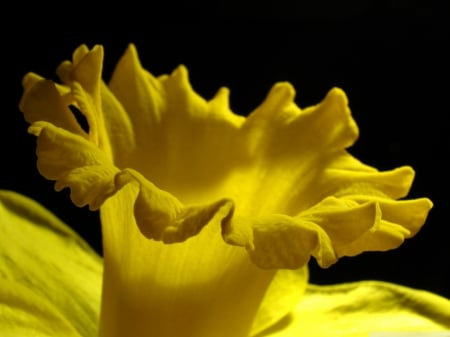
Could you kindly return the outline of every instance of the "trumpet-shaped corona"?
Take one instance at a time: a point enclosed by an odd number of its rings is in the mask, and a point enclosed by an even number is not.
[[[318,105],[302,109],[296,105],[294,87],[284,82],[275,84],[264,101],[246,117],[235,115],[228,106],[228,89],[222,87],[210,101],[201,97],[191,88],[186,68],[182,65],[171,74],[156,77],[142,68],[135,47],[131,44],[120,60],[108,85],[102,82],[103,47],[97,46],[90,50],[84,44],[74,51],[73,60],[63,62],[57,69],[61,85],[32,73],[26,74],[20,108],[30,125],[29,132],[37,137],[38,169],[43,176],[54,181],[57,191],[69,186],[74,204],[100,210],[103,236],[104,263],[98,335],[102,337],[172,337],[325,336],[332,330],[332,311],[341,312],[350,298],[355,303],[364,303],[360,291],[380,295],[379,301],[395,298],[394,293],[413,294],[411,303],[440,301],[448,309],[450,305],[445,299],[417,294],[411,290],[379,283],[354,284],[322,291],[311,286],[307,292],[307,264],[312,256],[323,267],[328,267],[344,256],[353,256],[366,251],[382,251],[395,248],[421,228],[432,205],[427,198],[404,200],[413,181],[414,171],[406,166],[383,172],[362,163],[346,151],[358,138],[358,129],[350,113],[346,96],[341,89],[333,88]],[[425,321],[417,312],[398,305],[396,321],[413,322],[420,329],[443,328],[442,319]],[[347,318],[336,326],[350,336],[364,336],[347,333],[359,320],[349,311]],[[88,126],[83,129],[72,112],[74,108],[85,116]],[[371,309],[382,311],[377,301]]]

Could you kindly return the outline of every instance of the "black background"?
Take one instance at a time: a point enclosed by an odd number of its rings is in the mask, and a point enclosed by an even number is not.
[[[297,89],[297,102],[300,107],[318,103],[334,85],[346,90],[354,117],[359,125],[361,136],[350,152],[366,163],[381,169],[388,169],[407,164],[415,168],[417,176],[409,197],[430,197],[435,205],[423,230],[398,249],[383,253],[365,253],[357,257],[344,259],[324,271],[311,262],[311,283],[331,283],[367,279],[385,280],[432,291],[450,297],[450,233],[447,212],[450,208],[448,166],[450,151],[448,115],[449,61],[446,9],[426,1],[352,1],[342,2],[321,0],[307,5],[300,1],[281,1],[267,5],[238,2],[203,2],[150,6],[121,3],[121,8],[105,7],[97,11],[92,4],[64,4],[59,7],[26,6],[3,12],[2,31],[2,83],[0,188],[18,191],[39,201],[73,227],[100,252],[100,236],[97,213],[73,206],[66,191],[54,192],[52,183],[38,175],[35,165],[35,139],[26,133],[26,125],[17,106],[21,93],[21,78],[28,70],[55,79],[55,68],[62,60],[69,59],[74,48],[83,42],[88,45],[101,44],[105,47],[104,79],[108,79],[116,62],[131,41],[136,44],[143,65],[155,75],[170,72],[180,63],[187,65],[194,89],[208,100],[221,85],[231,89],[231,107],[236,113],[247,114],[259,104],[276,81],[290,81]]]

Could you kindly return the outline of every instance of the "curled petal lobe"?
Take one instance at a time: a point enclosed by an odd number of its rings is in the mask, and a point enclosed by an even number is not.
[[[336,261],[339,257],[335,250],[334,245],[350,243],[355,240],[373,227],[379,217],[379,211],[375,203],[368,203],[360,206],[355,202],[330,197],[308,210],[294,217],[279,215],[262,216],[254,219],[246,219],[240,223],[236,221],[225,235],[225,240],[230,243],[246,247],[253,261],[262,268],[287,268],[294,269],[299,268],[307,263],[313,255],[321,266],[327,267]]]
[[[130,182],[136,182],[139,186],[139,191],[134,206],[134,214],[136,218],[137,224],[143,235],[148,238],[167,243],[180,242],[184,241],[190,237],[198,234],[203,227],[212,221],[227,222],[232,215],[234,207],[232,201],[224,199],[213,203],[209,205],[185,206],[172,195],[164,191],[159,189],[137,172],[131,169],[125,169],[116,176],[116,186],[121,187]]]
[[[39,121],[46,121],[58,127],[87,138],[87,136],[82,129],[69,109],[70,101],[67,97],[61,95],[56,86],[52,81],[44,79],[35,74],[31,73],[26,75],[23,81],[26,93],[23,97],[20,103],[20,108],[24,113],[25,118],[30,124]]]
[[[337,168],[331,167],[325,171],[325,177],[329,182],[329,188],[335,188],[335,195],[342,196],[355,194],[362,195],[367,195],[375,198],[380,197],[395,199],[403,198],[408,193],[414,178],[414,171],[411,167],[407,166],[400,167],[392,170],[381,172],[374,169],[366,170],[359,168],[364,164],[356,164],[352,167],[346,168]]]
[[[416,234],[424,223],[427,215],[432,206],[431,200],[424,198],[400,201],[384,200],[376,201],[380,210],[381,218],[374,225],[373,229],[365,233],[353,241],[344,245],[336,244],[335,250],[339,256],[354,256],[359,254],[364,251],[384,251],[396,248],[402,244],[406,238],[410,238]]]
[[[90,209],[97,209],[106,199],[114,194],[127,183],[132,182],[138,183],[140,191],[135,202],[135,214],[139,227],[144,235],[150,239],[161,240],[165,242],[180,242],[196,234],[207,224],[218,216],[219,222],[230,217],[233,211],[233,205],[231,201],[224,199],[206,206],[185,206],[168,192],[159,189],[134,170],[126,169],[121,171],[112,165],[104,154],[90,142],[77,135],[72,134],[51,124],[43,122],[37,122],[30,127],[30,132],[38,137],[38,150],[40,154],[38,164],[40,172],[48,178],[56,180],[55,188],[59,190],[67,186],[71,187],[71,197],[75,204],[82,206],[89,204]],[[66,158],[62,163],[60,158]]]
[[[31,125],[28,131],[33,135],[37,136],[38,168],[41,174],[47,178],[52,180],[56,180],[55,187],[58,191],[67,186],[71,188],[71,197],[74,203],[78,206],[84,206],[88,204],[91,209],[98,209],[105,199],[115,193],[114,176],[119,170],[113,166],[104,153],[93,144],[81,136],[71,133],[63,129],[46,122],[37,122]]]
[[[328,197],[318,204],[303,212],[293,217],[278,214],[251,218],[234,218],[232,222],[226,225],[223,232],[225,241],[231,244],[242,246],[246,248],[253,262],[263,268],[298,268],[306,264],[311,256],[315,257],[319,265],[323,267],[328,267],[336,262],[340,257],[357,255],[365,251],[383,251],[398,247],[405,239],[413,236],[423,224],[427,214],[432,205],[430,201],[426,198],[404,201],[380,200],[369,198],[360,202],[347,198]]]

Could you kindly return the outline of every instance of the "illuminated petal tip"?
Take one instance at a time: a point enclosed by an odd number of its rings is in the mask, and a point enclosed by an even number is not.
[[[212,101],[214,101],[219,105],[223,105],[228,108],[229,106],[229,102],[230,92],[229,88],[225,87],[221,87],[216,93],[213,98]]]
[[[210,223],[215,222],[217,226],[228,222],[234,211],[234,205],[232,201],[228,199],[222,199],[212,203],[204,205],[195,205],[185,206],[179,200],[169,193],[158,188],[136,171],[131,169],[125,169],[116,175],[115,180],[116,187],[120,188],[129,183],[135,183],[140,187],[134,205],[134,214],[136,222],[142,234],[149,239],[169,243],[182,242],[193,236],[197,235],[202,229],[202,228]]]
[[[79,63],[81,59],[85,57],[90,51],[87,45],[85,44],[81,44],[80,46],[76,48],[72,55],[72,57],[74,64],[75,64]]]
[[[333,87],[332,90],[331,88],[327,94],[331,100],[332,99],[333,99],[339,102],[341,106],[347,106],[348,104],[348,99],[346,94],[345,91],[338,87]]]
[[[346,93],[341,89],[334,86],[327,94],[324,100],[320,103],[316,112],[324,114],[323,119],[335,120],[335,125],[330,125],[331,133],[333,137],[328,138],[335,143],[335,145],[343,148],[347,148],[354,144],[359,135],[359,130],[357,125],[351,114]]]
[[[273,85],[263,103],[256,109],[254,113],[261,115],[262,114],[273,114],[273,113],[283,109],[284,107],[293,103],[295,96],[295,90],[293,86],[288,82],[279,82]]]
[[[125,54],[131,54],[135,56],[136,58],[138,54],[136,46],[134,43],[129,43],[126,49]]]
[[[183,64],[179,64],[181,65],[177,66],[173,73],[174,75],[182,77],[188,78],[188,71],[187,67]]]
[[[90,49],[84,44],[82,44],[75,50],[72,56],[72,61],[75,67],[76,66],[83,61],[86,57],[91,58],[97,58],[101,60],[103,60],[104,53],[104,49],[102,45],[94,45],[94,47]]]
[[[177,82],[181,85],[186,86],[191,89],[191,85],[189,81],[189,75],[187,67],[185,65],[181,64],[172,72],[171,77]]]
[[[37,74],[32,72],[29,72],[23,77],[22,81],[22,85],[24,89],[25,93],[26,92],[38,82],[42,80],[44,80],[44,78]]]
[[[101,77],[102,65],[103,65],[104,51],[103,46],[99,45],[95,45],[91,50],[86,45],[82,45],[76,49],[72,57],[72,61],[63,61],[57,68],[57,74],[63,82],[67,84],[76,81],[80,81],[85,86],[87,90],[92,90],[95,85]]]
[[[295,97],[296,91],[292,84],[290,82],[284,81],[286,82],[279,82],[274,84],[270,91],[268,95],[268,98],[272,98],[276,97],[281,101],[292,101]]]

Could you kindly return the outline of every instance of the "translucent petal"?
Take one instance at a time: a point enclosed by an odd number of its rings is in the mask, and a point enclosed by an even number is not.
[[[324,336],[335,337],[366,337],[375,332],[425,332],[446,331],[450,330],[450,301],[444,298],[429,292],[378,281],[363,281],[354,283],[326,286],[310,285],[305,294],[291,314],[285,317],[284,321],[260,334],[252,337],[290,337],[297,336],[320,337]]]
[[[2,238],[0,246],[0,335],[5,336],[91,336],[96,337],[99,314],[102,271],[102,261],[90,247],[75,233],[39,204],[14,192],[0,191],[0,237]]]
[[[303,296],[308,283],[308,270],[306,266],[296,270],[279,270],[273,279],[258,309],[258,311],[253,321],[253,324],[250,335],[253,336],[276,324],[289,314]]]

